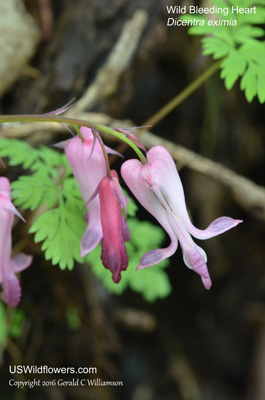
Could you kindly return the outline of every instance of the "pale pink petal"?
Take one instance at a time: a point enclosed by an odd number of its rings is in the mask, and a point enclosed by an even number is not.
[[[100,242],[103,236],[101,223],[100,218],[100,211],[99,198],[97,197],[88,204],[88,212],[86,215],[86,219],[88,220],[88,224],[80,243],[80,253],[81,257],[83,257],[93,250]]]
[[[242,220],[234,220],[228,217],[221,217],[211,223],[208,228],[204,230],[200,230],[194,227],[190,220],[186,206],[184,193],[181,181],[173,159],[169,152],[163,146],[155,146],[147,152],[147,163],[142,164],[137,160],[131,160],[127,161],[122,165],[121,172],[123,179],[139,202],[155,217],[171,238],[171,244],[168,249],[163,249],[151,250],[142,257],[141,262],[138,268],[144,268],[153,265],[170,256],[178,247],[173,245],[179,240],[183,253],[185,264],[199,274],[206,289],[210,289],[211,285],[211,281],[206,264],[206,254],[200,247],[195,244],[190,234],[200,239],[206,239],[220,234],[238,225]]]
[[[229,217],[224,216],[216,219],[204,230],[197,229],[191,222],[186,225],[188,225],[187,227],[190,233],[195,237],[202,240],[211,238],[223,233],[233,228],[238,225],[238,224],[244,222],[241,220],[236,220]]]
[[[122,215],[122,232],[123,240],[127,242],[128,241],[130,241],[130,232],[125,218]]]
[[[16,275],[10,272],[7,278],[2,282],[3,290],[2,298],[4,302],[8,304],[13,307],[16,307],[20,301],[21,297],[21,288],[20,283]]]
[[[187,267],[193,270],[200,275],[205,288],[209,290],[212,284],[211,281],[206,263],[207,261],[207,256],[204,250],[200,247],[194,243],[194,245],[188,250],[187,251],[183,249],[183,260]]]
[[[165,259],[170,257],[170,256],[176,252],[178,246],[178,242],[175,236],[172,236],[172,240],[170,244],[167,248],[151,250],[144,254],[141,259],[139,266],[135,269],[144,269],[144,268],[152,266],[159,263]]]
[[[80,130],[82,137],[85,139],[93,138],[93,134],[91,129],[87,127],[81,127]]]
[[[19,272],[29,267],[32,262],[33,258],[31,255],[27,255],[23,253],[18,253],[18,254],[14,256],[11,260],[11,262],[12,270],[15,272]]]
[[[51,145],[51,147],[57,147],[55,148],[65,149],[68,144],[69,144],[72,139],[68,139],[63,141],[62,141],[55,144]]]
[[[103,235],[100,221],[100,217],[98,191],[98,186],[103,177],[106,175],[106,166],[103,153],[99,143],[94,141],[94,138],[91,129],[84,127],[80,128],[83,140],[76,136],[68,141],[65,146],[65,154],[73,172],[73,174],[76,179],[83,199],[88,211],[88,225],[81,240],[80,249],[81,257],[83,257],[95,248],[101,240]]]
[[[0,194],[2,194],[7,198],[10,200],[11,199],[10,190],[10,184],[9,180],[5,177],[0,177]]]
[[[5,210],[10,211],[17,216],[24,222],[26,223],[25,219],[23,217],[18,211],[12,203],[12,202],[2,196],[1,198],[0,196],[0,207]]]
[[[170,210],[165,200],[161,194],[158,186],[154,179],[152,165],[147,164],[143,165],[137,160],[130,160],[122,164],[121,172],[123,179],[134,195],[138,200],[158,221],[168,234],[171,240],[171,244],[167,248],[151,250],[144,255],[141,259],[140,264],[137,268],[140,269],[154,265],[171,256],[176,251],[178,244],[177,238],[172,228],[172,224],[169,217]]]
[[[11,231],[14,218],[14,214],[18,216],[24,220],[11,201],[10,183],[6,177],[0,177],[0,281],[3,289],[2,300],[14,307],[19,303],[21,296],[21,289],[19,281],[13,272],[19,271],[27,267],[32,262],[32,256],[18,255],[11,261],[12,240]]]
[[[90,228],[86,228],[80,243],[80,254],[82,258],[84,257],[94,249],[100,242],[102,238],[102,234],[101,232],[97,230],[93,230],[89,227]]]

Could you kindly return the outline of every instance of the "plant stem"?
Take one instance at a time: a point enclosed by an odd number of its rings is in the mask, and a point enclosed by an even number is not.
[[[110,165],[107,153],[103,142],[101,137],[98,132],[93,126],[92,128],[92,132],[94,136],[94,142],[97,139],[101,148],[105,160],[107,175],[110,179],[111,178],[110,169]],[[93,146],[92,148],[91,155],[93,151]],[[94,144],[93,145],[94,147]]]
[[[222,59],[212,65],[197,78],[181,92],[168,103],[146,121],[142,125],[151,125],[153,126],[157,124],[164,118],[174,109],[177,107],[185,100],[195,91],[206,81],[219,69]]]
[[[87,127],[91,129],[94,127],[98,131],[102,131],[110,134],[118,138],[129,145],[135,151],[142,163],[146,163],[147,161],[146,157],[143,154],[138,147],[123,134],[115,130],[104,125],[83,120],[56,115],[48,114],[41,114],[37,115],[0,115],[0,123],[13,122],[55,122],[70,125],[74,127],[77,126],[82,126]]]

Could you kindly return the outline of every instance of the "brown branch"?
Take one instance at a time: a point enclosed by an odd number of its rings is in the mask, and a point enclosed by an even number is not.
[[[134,12],[131,19],[127,21],[124,25],[120,35],[110,54],[102,68],[99,69],[94,80],[87,90],[74,107],[72,107],[66,115],[73,115],[92,108],[102,100],[117,92],[119,80],[122,74],[128,67],[133,57],[144,29],[147,23],[148,15],[146,11],[142,9],[139,9]]]

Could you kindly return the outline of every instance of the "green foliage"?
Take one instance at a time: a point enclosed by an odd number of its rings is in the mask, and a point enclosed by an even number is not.
[[[245,95],[248,102],[251,102],[256,95],[261,103],[265,103],[265,72],[264,68],[265,56],[265,50],[264,37],[265,33],[264,28],[256,25],[264,24],[265,20],[265,0],[245,0],[238,2],[238,0],[211,0],[212,5],[223,8],[228,8],[228,15],[219,14],[215,17],[224,21],[236,20],[236,25],[208,25],[208,19],[202,16],[186,15],[181,19],[190,20],[204,20],[204,26],[191,26],[188,31],[190,35],[204,35],[201,41],[204,55],[211,55],[215,59],[223,58],[221,65],[221,76],[224,80],[225,85],[228,90],[232,88],[237,80],[241,77],[240,89],[245,91]],[[232,13],[232,6],[247,8],[256,7],[256,13]],[[215,18],[210,13],[208,18]]]
[[[81,323],[80,319],[77,312],[76,308],[72,307],[68,307],[66,311],[66,317],[67,323],[70,329],[75,330],[76,330],[80,327]]]
[[[26,317],[24,312],[22,310],[18,309],[14,309],[11,320],[9,330],[9,334],[11,338],[15,339],[19,337],[20,337],[21,334],[23,330],[23,325]]]
[[[82,209],[84,205],[77,183],[72,175],[64,154],[43,146],[37,149],[33,149],[29,145],[18,140],[0,138],[0,157],[8,156],[10,165],[20,165],[31,171],[31,175],[21,176],[11,185],[14,204],[24,209],[33,211],[41,207],[37,217],[28,231],[33,234],[36,243],[42,242],[42,248],[46,260],[50,260],[53,265],[58,264],[61,269],[73,269],[74,261],[82,262],[80,255],[79,245],[86,226]],[[146,300],[153,301],[157,298],[166,297],[172,290],[164,268],[169,262],[164,260],[160,265],[144,270],[135,271],[143,254],[150,250],[161,246],[164,239],[164,230],[147,222],[140,222],[135,217],[138,208],[131,198],[127,207],[128,223],[131,233],[131,241],[126,244],[129,260],[129,266],[118,285],[113,283],[110,272],[103,267],[100,258],[101,249],[99,245],[87,258],[95,275],[100,278],[105,286],[114,293],[122,293],[127,287],[143,295]],[[73,324],[73,312],[68,311],[66,316],[69,326]]]
[[[58,200],[57,196],[58,190],[57,185],[51,179],[48,175],[43,174],[43,172],[38,172],[33,175],[29,176],[22,176],[16,181],[12,185],[12,196],[14,199],[14,203],[16,206],[20,206],[24,209],[29,209],[32,211],[41,206],[45,204],[49,208],[54,206]]]
[[[8,324],[7,319],[6,312],[4,304],[0,301],[0,346],[4,346],[8,337],[8,335],[12,338],[14,339],[19,338],[23,330],[23,326],[25,319],[25,313],[21,310],[17,309],[13,309],[12,312],[11,317],[9,313],[10,320]]]
[[[86,226],[86,224],[82,216],[82,208],[81,201],[79,209],[69,199],[61,202],[56,208],[49,210],[44,213],[34,222],[29,231],[31,233],[35,233],[35,242],[43,242],[41,249],[44,251],[45,259],[47,260],[51,260],[53,265],[58,264],[61,269],[72,269],[74,265],[74,260],[80,262],[83,260],[80,256],[79,244]]]
[[[0,157],[9,157],[9,165],[12,166],[22,165],[25,170],[29,170],[35,172],[44,173],[54,178],[57,176],[58,171],[54,168],[63,165],[67,167],[68,165],[63,154],[57,152],[45,146],[41,146],[37,149],[32,148],[29,144],[21,140],[16,139],[12,139],[0,138]]]
[[[122,278],[119,284],[115,284],[112,279],[110,271],[106,271],[100,260],[101,250],[99,246],[92,252],[86,256],[86,261],[88,261],[94,274],[101,279],[105,287],[110,291],[117,294],[123,293],[125,289],[129,288],[143,295],[146,300],[151,302],[159,298],[164,298],[168,296],[171,291],[171,286],[167,275],[164,269],[170,261],[165,260],[158,265],[145,269],[134,271],[139,264],[141,256],[148,251],[155,248],[160,247],[164,239],[164,231],[159,227],[155,226],[148,222],[139,221],[135,218],[133,219],[128,219],[128,225],[130,230],[131,236],[130,242],[126,243],[127,252],[129,259],[129,265],[126,271],[122,272]]]
[[[0,299],[0,344],[2,347],[5,343],[7,338],[7,326],[6,317],[5,308],[3,304]]]

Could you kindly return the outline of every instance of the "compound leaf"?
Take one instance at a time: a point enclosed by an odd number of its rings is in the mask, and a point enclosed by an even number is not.
[[[53,207],[56,203],[58,199],[58,189],[54,182],[50,178],[45,175],[41,173],[36,173],[31,176],[20,176],[19,179],[11,184],[12,192],[12,196],[14,199],[14,203],[16,206],[20,206],[24,209],[29,209],[32,211],[38,207],[45,204],[47,205],[47,209]]]
[[[0,138],[0,157],[9,157],[9,164],[12,166],[22,165],[24,169],[36,170],[36,163],[38,159],[37,151],[25,142],[21,140],[15,139]]]
[[[220,75],[225,81],[225,85],[228,90],[230,90],[233,86],[236,81],[244,72],[246,68],[247,63],[245,59],[239,52],[234,50],[234,51],[229,53],[229,54],[224,60],[221,65],[222,70]]]
[[[246,99],[247,97],[248,102],[251,102],[256,94],[257,90],[257,81],[256,70],[255,66],[250,64],[247,69],[241,81],[240,89],[245,90]]]
[[[264,42],[259,38],[264,38],[265,34],[264,28],[265,14],[265,0],[242,0],[239,7],[253,8],[252,12],[237,13],[237,12],[232,13],[232,7],[238,6],[238,0],[211,0],[212,4],[223,9],[227,9],[227,15],[223,15],[218,19],[222,22],[222,20],[236,20],[236,25],[231,25],[224,23],[219,26],[214,25],[208,26],[207,22],[203,27],[195,26],[189,28],[188,33],[195,35],[208,35],[202,38],[203,55],[212,55],[213,59],[225,58],[221,64],[221,76],[224,80],[225,85],[228,90],[231,89],[239,77],[241,77],[240,88],[245,91],[246,100],[251,102],[256,95],[261,103],[265,102],[265,79],[264,75],[265,55],[265,47]],[[182,17],[182,19],[191,20],[191,15],[187,14]],[[196,17],[197,20],[203,17]],[[261,24],[263,26],[255,26]]]
[[[223,57],[227,55],[233,49],[227,42],[222,39],[218,37],[207,37],[202,39],[203,53],[205,55],[213,55],[213,59],[218,59]]]
[[[69,201],[60,204],[56,209],[48,210],[37,219],[31,227],[29,231],[31,233],[35,233],[34,241],[37,242],[43,241],[42,248],[45,252],[45,259],[50,260],[53,265],[58,264],[61,269],[72,269],[74,265],[74,260],[81,262],[79,246],[86,224],[82,216],[81,210],[77,210],[76,206]]]

